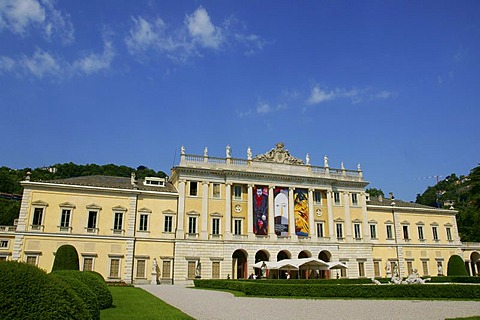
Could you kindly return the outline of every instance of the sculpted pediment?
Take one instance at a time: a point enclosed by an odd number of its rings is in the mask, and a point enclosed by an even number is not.
[[[277,143],[275,148],[271,149],[271,150],[264,154],[256,155],[252,160],[259,161],[270,162],[288,164],[292,164],[303,165],[304,163],[303,161],[290,155],[289,151],[285,149],[283,143]]]

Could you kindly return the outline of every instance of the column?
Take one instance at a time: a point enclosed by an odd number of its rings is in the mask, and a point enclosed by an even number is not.
[[[176,227],[176,238],[179,239],[184,239],[184,226],[185,204],[185,191],[186,181],[184,180],[180,180],[178,186],[178,191],[179,195],[178,206],[177,220]]]
[[[291,240],[297,240],[297,237],[295,233],[295,225],[294,206],[294,192],[295,188],[291,187],[290,189],[289,187],[289,224],[288,229],[289,227],[289,233]]]
[[[333,210],[332,197],[332,193],[329,189],[327,192],[327,202],[328,222],[328,235],[329,237],[331,242],[337,241],[334,233],[334,227]]]
[[[231,239],[232,237],[231,229],[232,223],[231,215],[232,209],[232,194],[231,189],[232,183],[228,182],[224,185],[226,186],[225,197],[225,235],[225,239]]]
[[[349,195],[351,195],[347,192],[343,192],[344,198],[343,204],[345,212],[345,229],[346,238],[347,242],[352,242],[352,224],[350,212],[350,202]]]
[[[247,234],[249,239],[254,239],[253,226],[253,184],[249,184],[247,191],[248,189],[247,197],[248,195],[247,220],[247,229],[248,227]]]
[[[308,207],[309,213],[308,211],[309,225],[309,236],[313,241],[314,237],[316,239],[315,227],[314,222],[314,212],[313,199],[313,195],[314,189],[308,189]]]
[[[268,228],[268,232],[270,239],[275,239],[274,217],[275,213],[274,196],[274,186],[270,184],[269,188],[268,201],[269,208],[268,209],[268,223],[269,227]]]
[[[208,188],[209,184],[208,181],[203,181],[202,184],[202,203],[201,222],[201,226],[200,239],[208,239],[208,219],[209,221],[208,212]]]
[[[363,192],[361,193],[360,194],[360,204],[362,208],[363,224],[363,241],[366,242],[370,242],[371,240],[370,230],[368,222],[368,214],[367,209],[366,196],[364,192]]]

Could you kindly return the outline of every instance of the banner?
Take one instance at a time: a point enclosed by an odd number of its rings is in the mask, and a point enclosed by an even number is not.
[[[308,220],[309,222],[308,199],[308,190],[304,189],[295,189],[294,194],[294,207],[295,227],[295,231],[296,235],[301,236],[309,236],[309,227]]]
[[[289,213],[288,196],[289,188],[274,188],[274,205],[275,211],[274,216],[275,226],[275,233],[279,236],[288,236],[288,221]]]
[[[253,230],[254,234],[259,235],[268,235],[268,187],[262,187],[254,187],[253,190],[254,194],[253,195]]]

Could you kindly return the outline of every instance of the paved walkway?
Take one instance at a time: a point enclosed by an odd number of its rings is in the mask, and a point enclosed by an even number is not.
[[[236,320],[241,319],[268,320],[297,319],[301,320],[316,319],[340,320],[349,319],[359,320],[364,319],[372,320],[377,319],[401,320],[406,319],[440,319],[473,316],[480,316],[480,301],[435,301],[403,300],[349,300],[333,299],[329,300],[323,299],[283,299],[236,297],[229,293],[209,290],[202,290],[176,285],[146,285],[139,287],[155,295],[169,304],[174,306],[198,320]]]

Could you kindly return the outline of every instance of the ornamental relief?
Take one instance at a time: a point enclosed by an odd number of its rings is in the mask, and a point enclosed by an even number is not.
[[[290,164],[303,165],[304,163],[303,161],[290,155],[289,151],[285,149],[283,143],[277,143],[275,148],[271,149],[271,150],[264,154],[258,155],[252,159],[256,161],[273,162],[277,163]]]

